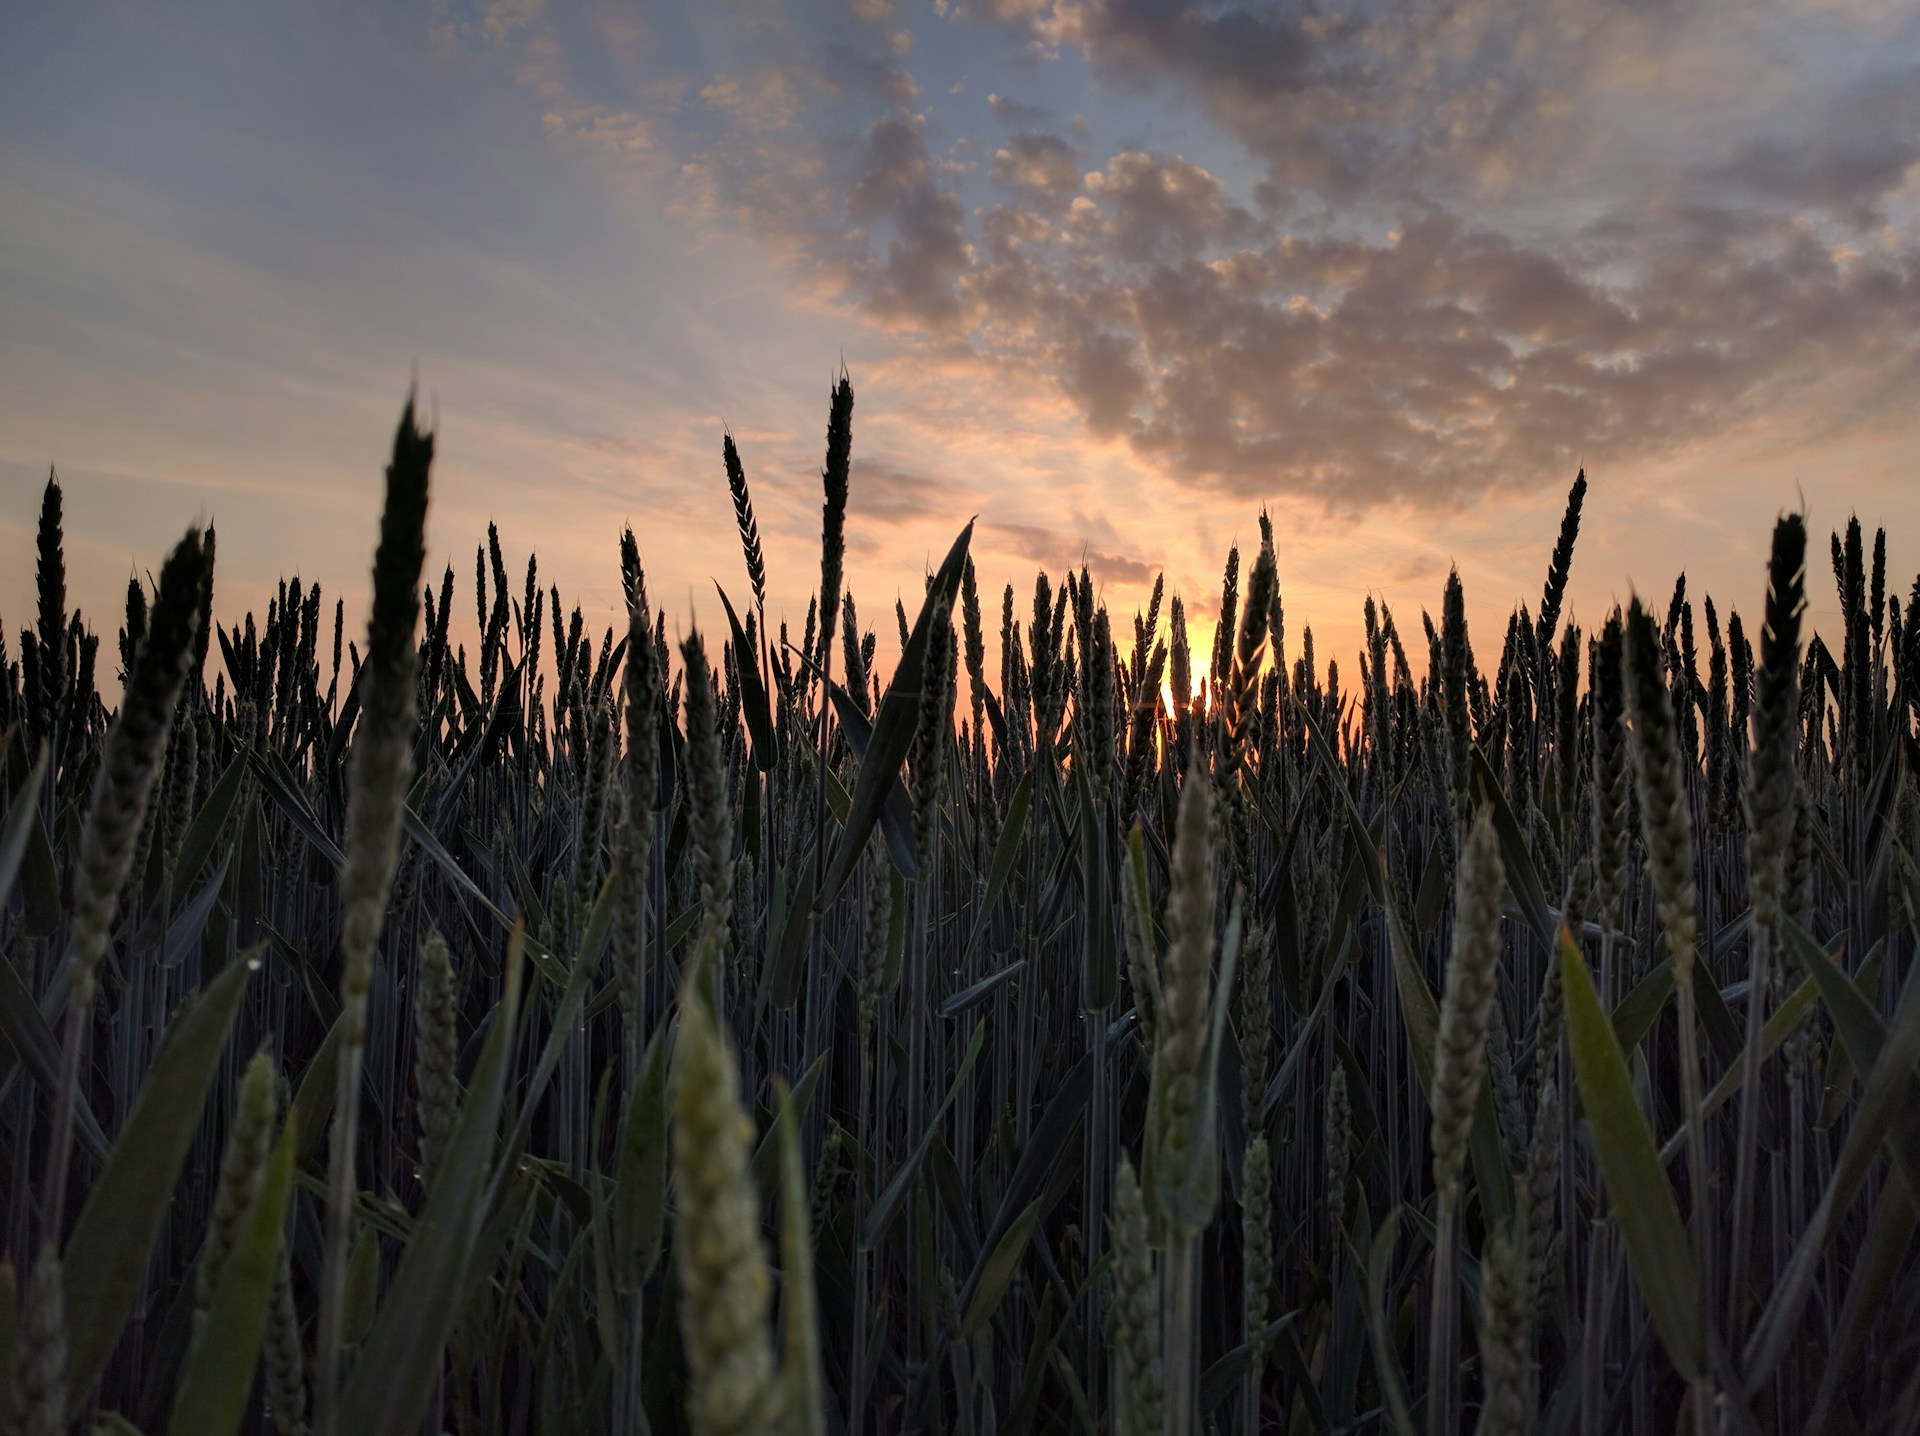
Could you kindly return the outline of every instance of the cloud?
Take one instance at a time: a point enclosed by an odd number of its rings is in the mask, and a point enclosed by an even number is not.
[[[1135,407],[1148,396],[1148,382],[1140,361],[1139,345],[1127,335],[1091,327],[1072,338],[1064,347],[1061,380],[1062,388],[1081,405],[1088,429],[1097,438],[1111,438],[1129,431]]]
[[[916,522],[926,518],[949,516],[965,502],[954,485],[915,469],[905,468],[887,459],[854,457],[849,478],[850,507],[855,527],[867,521],[892,526]]]
[[[1144,134],[1175,114],[1187,155],[1128,141],[1113,113],[1062,134],[1044,109],[989,90],[984,115],[943,80],[940,107],[923,104],[910,59],[929,47],[896,44],[877,5],[819,13],[795,0],[780,43],[696,81],[701,122],[673,128],[646,112],[547,101],[573,144],[680,150],[677,205],[708,224],[750,232],[827,311],[864,322],[906,352],[960,356],[1056,394],[1095,440],[1118,445],[1179,488],[1306,496],[1339,508],[1454,505],[1502,489],[1559,488],[1576,464],[1638,462],[1732,435],[1768,431],[1788,440],[1903,422],[1902,393],[1920,367],[1920,242],[1913,215],[1920,126],[1920,72],[1879,57],[1912,53],[1920,21],[1803,14],[1784,5],[1701,9],[1580,0],[1543,8],[1502,0],[1409,13],[1362,5],[1334,12],[1255,0],[1004,0],[951,9],[940,23],[996,26],[1034,55],[1059,56]],[[502,13],[480,26],[518,37],[537,21]]]
[[[1269,208],[1338,203],[1348,215],[1414,200],[1497,199],[1528,188],[1591,207],[1597,184],[1620,193],[1646,192],[1651,169],[1668,172],[1729,134],[1762,130],[1786,100],[1834,90],[1870,55],[1911,55],[1920,38],[1920,20],[1872,20],[1832,6],[1813,11],[1778,0],[1742,6],[1691,6],[1568,0],[1545,6],[1507,0],[1436,6],[1302,6],[1287,0],[1039,0],[970,13],[1018,38],[1078,57],[1107,89],[1197,108],[1220,124],[1267,172],[1252,191]],[[1912,85],[1905,75],[1886,73],[1879,84],[1891,96]],[[1782,143],[1806,129],[1796,115]]]
[[[1016,192],[1023,200],[1055,212],[1063,210],[1082,186],[1077,148],[1058,136],[1044,131],[1030,130],[1012,136],[996,151],[990,175],[994,182]]]
[[[1253,91],[1298,88],[1318,77],[1328,41],[1341,28],[1294,6],[1260,5],[1215,6],[1164,0],[1102,0],[1056,11],[1055,30],[1108,66],[1146,79],[1161,69],[1182,72],[1205,84],[1225,84]]]
[[[920,96],[919,87],[910,74],[900,66],[896,53],[877,53],[870,49],[843,43],[830,43],[823,48],[819,75],[830,87],[879,100],[891,107],[903,109],[914,104]]]
[[[1101,582],[1132,585],[1150,582],[1159,568],[1135,557],[1092,549],[1084,537],[1084,518],[1067,532],[1043,526],[987,522],[980,527],[995,547],[1040,565],[1045,570],[1084,566]]]
[[[870,314],[879,323],[916,325],[934,329],[948,327],[960,317],[961,303],[954,284],[971,259],[964,229],[964,211],[957,197],[940,187],[920,126],[908,120],[889,118],[876,122],[866,137],[865,164],[848,200],[848,214],[855,220],[889,233],[879,254],[862,269]]]
[[[1048,107],[1026,104],[996,92],[989,92],[988,99],[989,112],[996,121],[1011,127],[1026,129],[1036,129],[1051,120],[1053,112]]]
[[[1223,184],[1212,174],[1180,157],[1166,157],[1131,151],[1116,155],[1103,171],[1091,173],[1085,178],[1089,192],[1108,215],[1113,245],[1122,256],[1134,260],[1188,253],[1212,241],[1232,242],[1253,236],[1256,226],[1250,213],[1225,201]]]
[[[1707,171],[1705,178],[1741,195],[1781,204],[1793,210],[1822,210],[1859,229],[1882,223],[1881,201],[1904,185],[1920,160],[1920,67],[1909,67],[1887,74],[1875,74],[1831,104],[1816,119],[1785,132],[1760,135],[1743,142],[1732,159]]]
[[[1893,412],[1899,388],[1889,377],[1919,369],[1920,272],[1912,256],[1837,259],[1810,234],[1793,227],[1696,238],[1661,249],[1645,240],[1647,271],[1632,282],[1605,284],[1553,254],[1430,212],[1383,240],[1293,237],[1210,261],[1200,251],[1075,285],[1070,272],[1015,259],[980,287],[1000,311],[1024,314],[1095,436],[1124,436],[1138,454],[1185,482],[1252,494],[1281,489],[1360,508],[1382,500],[1447,501],[1506,485],[1559,482],[1583,459],[1625,461],[1733,429],[1810,399],[1847,406],[1851,420]],[[1863,373],[1870,354],[1887,370],[1876,382],[1836,384],[1837,373]]]
[[[1408,557],[1393,570],[1393,582],[1404,586],[1418,584],[1437,577],[1442,571],[1443,565],[1439,556],[1429,553],[1420,553]]]
[[[630,111],[612,111],[600,106],[582,105],[563,105],[550,110],[541,118],[550,137],[578,144],[592,152],[611,159],[636,159],[651,154],[656,148],[653,126],[645,117]]]

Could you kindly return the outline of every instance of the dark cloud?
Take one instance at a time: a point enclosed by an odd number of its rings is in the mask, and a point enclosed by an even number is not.
[[[1080,41],[1096,60],[1145,78],[1171,70],[1183,73],[1202,84],[1240,86],[1252,91],[1298,88],[1323,76],[1327,64],[1328,42],[1343,27],[1298,5],[1217,5],[1178,0],[1098,0],[1080,12]]]
[[[1269,210],[1304,202],[1350,206],[1443,199],[1458,188],[1504,183],[1515,169],[1548,162],[1577,126],[1584,93],[1611,86],[1628,92],[1644,83],[1640,71],[1671,60],[1667,40],[1688,12],[1678,7],[1581,0],[1536,7],[1517,0],[1412,7],[1372,3],[1322,7],[1293,0],[1037,0],[997,10],[998,23],[1039,43],[1073,46],[1101,80],[1147,92],[1185,95],[1213,117],[1267,169],[1253,194]]]
[[[819,73],[822,80],[831,87],[876,100],[898,110],[911,106],[919,97],[919,86],[892,55],[848,43],[830,43],[823,48]]]
[[[1098,581],[1126,584],[1138,584],[1150,581],[1159,571],[1156,566],[1130,556],[1091,549],[1085,539],[1070,531],[1032,525],[997,523],[983,523],[981,527],[985,535],[999,547],[1048,569],[1085,565]]]
[[[1012,206],[996,206],[985,211],[980,218],[980,228],[983,241],[989,253],[1000,267],[1016,261],[1022,249],[1033,249],[1048,244],[1056,235],[1056,228],[1044,215]]]
[[[1081,188],[1079,153],[1073,145],[1053,133],[1034,130],[1013,135],[996,151],[990,174],[994,182],[1018,193],[1023,200],[1055,212],[1064,209]]]
[[[852,462],[849,483],[849,505],[854,524],[872,522],[890,526],[914,522],[933,514],[950,515],[961,504],[953,485],[918,470],[905,468],[885,459],[856,457]]]
[[[1079,404],[1088,430],[1098,438],[1111,438],[1129,431],[1134,409],[1149,395],[1148,381],[1141,364],[1140,344],[1130,336],[1109,330],[1093,329],[1071,336],[1062,346],[1060,381],[1064,390]]]
[[[1047,107],[1027,104],[998,93],[989,93],[988,98],[989,112],[995,120],[1011,127],[1026,129],[1036,129],[1051,121],[1053,112]]]
[[[1861,229],[1881,223],[1880,201],[1902,184],[1920,158],[1920,67],[1908,67],[1891,74],[1876,75],[1853,90],[1814,121],[1786,134],[1769,134],[1746,141],[1731,160],[1708,171],[1707,178],[1741,193],[1797,209],[1823,209]]]
[[[875,225],[887,234],[881,254],[864,271],[870,311],[877,320],[940,329],[950,327],[962,314],[955,282],[969,262],[964,210],[958,198],[940,186],[918,122],[890,117],[876,123],[868,133],[864,166],[849,199],[849,215],[859,223]]]
[[[890,118],[876,122],[866,134],[862,167],[849,197],[848,212],[855,220],[863,222],[888,217],[915,192],[931,187],[934,171],[920,126],[910,119]]]
[[[1112,240],[1120,255],[1133,260],[1191,253],[1198,247],[1215,242],[1238,243],[1252,237],[1258,227],[1249,212],[1225,201],[1223,184],[1208,171],[1183,159],[1129,151],[1114,157],[1102,172],[1088,176],[1088,188],[1109,219]]]

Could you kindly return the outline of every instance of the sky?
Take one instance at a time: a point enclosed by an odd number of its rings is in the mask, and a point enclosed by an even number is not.
[[[676,630],[723,621],[711,582],[746,590],[719,448],[728,429],[740,445],[766,546],[772,606],[798,627],[819,572],[820,471],[830,384],[844,363],[856,392],[848,570],[864,623],[881,632],[969,517],[987,604],[1010,581],[1026,613],[1036,569],[1085,564],[1115,614],[1131,614],[1161,572],[1207,637],[1226,552],[1272,515],[1289,624],[1351,674],[1365,596],[1384,597],[1410,634],[1457,564],[1485,645],[1519,601],[1535,607],[1569,484],[1583,465],[1591,483],[1568,606],[1589,628],[1637,590],[1664,599],[1676,579],[1756,616],[1774,516],[1803,507],[1819,535],[1855,514],[1887,529],[1895,593],[1920,555],[1920,7],[1907,0],[1370,0],[1324,5],[1185,0],[477,0],[309,6],[78,1],[0,13],[0,614],[10,636],[30,618],[34,516],[50,465],[61,473],[73,599],[110,634],[126,589],[192,521],[219,529],[218,615],[228,622],[295,574],[360,608],[393,426],[414,381],[438,432],[428,565],[459,574],[455,613],[471,624],[473,548],[494,520],[515,573],[527,554],[596,627],[615,620],[620,526],[635,527],[653,596]],[[1815,619],[1835,608],[1817,556]]]

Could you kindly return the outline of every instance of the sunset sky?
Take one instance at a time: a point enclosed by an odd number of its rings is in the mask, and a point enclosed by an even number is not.
[[[1274,516],[1287,613],[1350,673],[1364,596],[1384,595],[1411,634],[1457,562],[1479,632],[1537,596],[1568,486],[1583,463],[1592,481],[1570,606],[1588,624],[1638,586],[1665,599],[1675,575],[1754,616],[1771,519],[1803,502],[1819,536],[1854,512],[1889,529],[1895,592],[1920,559],[1920,18],[1912,1],[1573,0],[1279,5],[1130,0],[741,0],[195,6],[82,1],[7,7],[0,23],[0,606],[13,651],[31,608],[33,515],[50,462],[65,487],[73,597],[110,634],[126,584],[196,517],[217,523],[223,619],[294,573],[359,599],[376,530],[380,466],[413,374],[440,435],[428,565],[459,574],[457,613],[471,622],[473,546],[497,519],[512,565],[537,547],[543,574],[599,626],[613,619],[619,524],[635,525],[654,596],[679,624],[720,620],[709,578],[745,590],[719,452],[723,424],[740,442],[766,542],[773,597],[797,627],[818,574],[819,472],[829,385],[843,358],[856,388],[849,572],[866,623],[879,629],[971,514],[986,589],[1085,561],[1114,610],[1130,614],[1159,570],[1204,620],[1230,543],[1257,544],[1260,508]],[[1822,539],[1813,578],[1817,618],[1833,610]]]

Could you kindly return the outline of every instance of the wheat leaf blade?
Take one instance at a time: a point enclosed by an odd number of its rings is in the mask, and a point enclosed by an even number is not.
[[[199,1129],[201,1114],[249,977],[249,964],[238,961],[206,987],[176,1022],[95,1182],[70,1235],[64,1253],[66,1310],[69,1315],[68,1409],[78,1410],[105,1367],[136,1301],[151,1251],[169,1207],[163,1196],[172,1192]]]
[[[887,797],[911,748],[918,719],[928,646],[937,619],[943,621],[956,599],[973,528],[971,521],[955,540],[929,588],[874,722],[872,739],[855,784],[848,822],[828,873],[814,899],[816,907],[836,897],[850,881]]]
[[[1567,1032],[1579,1090],[1596,1155],[1639,1291],[1674,1365],[1687,1380],[1697,1380],[1705,1371],[1705,1335],[1697,1270],[1672,1190],[1635,1095],[1625,1060],[1587,966],[1570,935],[1563,931],[1559,947]]]
[[[357,1436],[397,1436],[417,1430],[441,1367],[441,1351],[460,1316],[468,1263],[486,1218],[495,1169],[493,1154],[518,1024],[521,946],[517,932],[507,958],[501,1007],[474,1070],[454,1133],[441,1157],[432,1194],[402,1258],[391,1287],[340,1396],[336,1429]]]
[[[265,1330],[290,1197],[298,1135],[296,1119],[290,1122],[276,1145],[263,1186],[248,1210],[243,1236],[229,1255],[194,1355],[177,1392],[168,1427],[168,1436],[232,1436],[243,1420]]]

